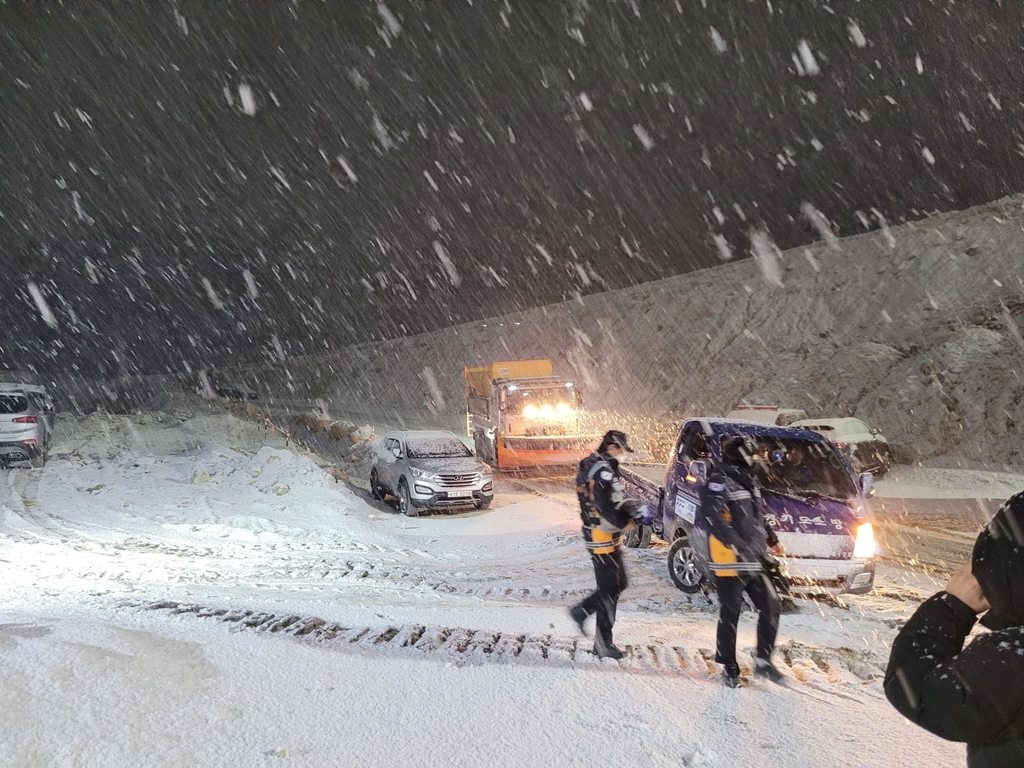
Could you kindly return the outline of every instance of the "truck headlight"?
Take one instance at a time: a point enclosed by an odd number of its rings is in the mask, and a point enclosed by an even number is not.
[[[864,523],[858,526],[853,553],[854,558],[863,559],[874,557],[876,547],[873,532],[873,528],[871,523]]]
[[[414,478],[430,479],[434,477],[434,473],[414,467],[410,467],[410,471]]]

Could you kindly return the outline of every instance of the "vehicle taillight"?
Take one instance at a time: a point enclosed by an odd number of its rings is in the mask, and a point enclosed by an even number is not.
[[[864,523],[858,526],[854,547],[853,556],[858,559],[865,558],[872,558],[875,554],[875,541],[873,533],[873,528],[871,523]]]
[[[24,424],[35,424],[39,422],[36,416],[24,416],[22,417],[17,417],[13,419],[13,423]]]

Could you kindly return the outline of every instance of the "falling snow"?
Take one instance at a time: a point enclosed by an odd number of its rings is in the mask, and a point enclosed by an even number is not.
[[[243,111],[246,115],[255,116],[257,112],[257,106],[255,97],[250,86],[246,84],[243,84],[238,87],[239,98],[241,102]]]
[[[654,142],[646,129],[641,124],[634,124],[633,131],[645,149],[649,151],[653,148]]]
[[[461,278],[453,262],[449,256],[447,251],[441,243],[435,240],[433,243],[433,248],[450,282],[454,287],[458,287],[461,283]]]

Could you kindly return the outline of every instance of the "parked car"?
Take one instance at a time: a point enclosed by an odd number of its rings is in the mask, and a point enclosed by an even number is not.
[[[244,385],[236,383],[220,385],[215,388],[215,392],[218,396],[233,400],[244,401],[255,401],[258,397],[257,393]]]
[[[439,507],[472,506],[478,509],[487,508],[493,499],[492,469],[471,451],[455,434],[445,431],[393,431],[385,434],[376,448],[370,475],[371,490],[375,499],[382,500],[388,495],[395,497],[400,511],[409,516],[417,516],[420,511]]]
[[[876,429],[872,429],[864,422],[855,418],[833,418],[829,419],[807,419],[794,422],[792,426],[797,426],[815,431],[832,441],[846,456],[858,472],[870,471],[877,477],[884,476],[889,470],[891,463],[891,452],[887,439]]]
[[[727,414],[725,418],[731,420],[742,420],[767,423],[779,426],[790,426],[794,421],[807,418],[807,414],[804,410],[783,408],[779,406],[753,405],[740,405]]]
[[[55,415],[55,404],[42,386],[0,382],[0,465],[5,467],[16,466],[43,466],[52,440]]]
[[[684,420],[679,429],[675,448],[668,462],[662,486],[627,466],[620,465],[628,494],[655,506],[654,532],[670,543],[668,569],[671,580],[681,591],[696,592],[709,580],[708,531],[700,513],[701,492],[712,466],[721,460],[720,439],[725,435],[746,435],[754,438],[764,459],[761,486],[766,519],[776,532],[787,554],[782,560],[784,570],[796,586],[808,585],[836,592],[862,593],[872,590],[875,570],[875,543],[867,502],[874,492],[873,477],[869,472],[857,477],[845,456],[829,441],[812,430],[714,418]]]

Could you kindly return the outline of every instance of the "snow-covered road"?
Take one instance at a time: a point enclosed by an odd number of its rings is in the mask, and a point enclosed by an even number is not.
[[[964,751],[909,726],[884,702],[879,679],[895,629],[935,583],[918,573],[882,567],[878,593],[837,604],[800,600],[797,612],[784,615],[779,655],[790,684],[785,688],[758,682],[736,691],[723,688],[710,662],[717,609],[707,597],[682,595],[668,582],[662,548],[627,552],[631,583],[620,606],[615,638],[632,652],[622,663],[596,661],[564,610],[593,586],[591,568],[578,539],[576,512],[555,494],[540,496],[514,484],[499,486],[500,504],[485,513],[410,519],[398,515],[250,423],[222,414],[180,413],[65,421],[63,436],[44,470],[14,470],[0,475],[0,709],[0,763],[17,766],[254,765],[596,765],[820,766],[961,765]],[[740,648],[753,646],[753,622],[746,616],[741,625]]]

